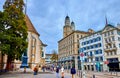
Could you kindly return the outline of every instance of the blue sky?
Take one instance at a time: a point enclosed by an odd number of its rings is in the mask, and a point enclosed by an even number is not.
[[[40,38],[43,42],[44,43],[48,45],[46,48],[47,53],[52,53],[52,50],[58,50],[58,42],[63,36],[63,32],[64,20],[67,14],[70,18],[70,20],[75,22],[76,28],[77,30],[81,30],[86,31],[90,28],[94,29],[96,31],[102,29],[105,25],[105,17],[106,15],[108,19],[108,23],[110,23],[114,25],[117,25],[117,23],[120,23],[120,0],[27,0],[27,13],[37,31],[39,32],[40,36]],[[2,10],[2,6],[3,6],[5,0],[0,0],[0,10]]]

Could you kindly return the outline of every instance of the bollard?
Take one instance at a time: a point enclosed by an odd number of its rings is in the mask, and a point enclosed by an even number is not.
[[[117,70],[116,72],[116,77],[117,75]]]
[[[82,78],[82,70],[81,72],[81,78]]]
[[[95,78],[95,75],[93,73],[93,78]]]

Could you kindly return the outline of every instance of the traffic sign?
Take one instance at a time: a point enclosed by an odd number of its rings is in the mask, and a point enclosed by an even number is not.
[[[105,61],[104,64],[109,64],[109,61]]]
[[[84,55],[84,53],[80,53],[80,56],[83,57]]]

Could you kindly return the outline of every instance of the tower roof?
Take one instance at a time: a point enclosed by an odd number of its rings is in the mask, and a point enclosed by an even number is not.
[[[65,25],[71,26],[70,25],[70,20],[69,16],[66,16],[65,19]]]
[[[27,15],[25,15],[25,19],[28,30],[29,31],[35,33],[40,36],[40,35],[36,30],[33,25],[31,21]]]
[[[69,18],[68,14],[65,19],[69,19]]]
[[[74,22],[72,20],[71,25],[74,25]]]

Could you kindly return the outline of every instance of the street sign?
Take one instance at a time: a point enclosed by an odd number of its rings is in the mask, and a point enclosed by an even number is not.
[[[109,61],[105,61],[104,64],[109,64]]]
[[[80,56],[83,57],[84,55],[84,53],[80,53]]]

